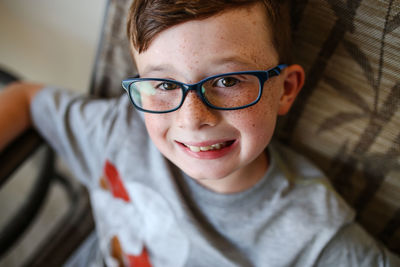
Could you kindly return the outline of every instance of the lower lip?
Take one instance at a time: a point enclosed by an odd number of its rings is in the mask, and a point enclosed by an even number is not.
[[[185,153],[186,153],[190,156],[199,159],[215,159],[220,158],[225,156],[233,150],[237,145],[237,140],[235,140],[232,144],[226,147],[220,149],[214,150],[205,151],[195,152],[191,150],[186,146],[181,143],[178,143],[179,147],[181,147]]]

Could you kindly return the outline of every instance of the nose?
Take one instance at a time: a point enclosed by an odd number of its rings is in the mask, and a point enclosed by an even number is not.
[[[177,115],[176,121],[178,125],[178,127],[193,130],[197,130],[204,127],[211,127],[217,125],[219,119],[218,112],[212,109],[205,105],[195,91],[190,91],[186,96],[184,102],[180,108],[176,111]]]

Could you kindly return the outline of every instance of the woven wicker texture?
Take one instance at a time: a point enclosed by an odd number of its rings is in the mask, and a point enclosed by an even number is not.
[[[356,0],[341,1],[337,0],[311,0],[307,1],[297,1],[294,16],[297,20],[295,30],[295,60],[306,68],[307,76],[306,85],[290,114],[281,123],[280,137],[293,147],[314,160],[325,172],[341,195],[357,210],[358,219],[370,233],[384,241],[387,246],[393,250],[400,252],[400,102],[400,1]]]
[[[294,45],[295,61],[303,65],[307,73],[306,84],[290,113],[280,120],[278,134],[279,138],[310,158],[320,166],[332,181],[339,192],[357,211],[359,221],[368,231],[381,240],[393,251],[400,253],[400,74],[400,0],[296,0],[293,11],[295,40]],[[123,78],[136,75],[136,71],[131,61],[125,31],[125,23],[130,1],[124,0],[112,0],[109,5],[93,83],[93,90],[97,95],[108,96],[122,93],[120,83]]]

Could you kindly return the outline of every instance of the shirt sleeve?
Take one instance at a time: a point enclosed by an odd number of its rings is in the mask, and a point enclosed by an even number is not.
[[[110,137],[116,126],[115,125],[122,109],[121,104],[121,98],[111,99],[107,100],[93,99],[75,94],[67,91],[53,88],[45,88],[36,95],[31,105],[31,114],[34,126],[55,151],[67,164],[75,176],[89,187],[93,179],[97,178],[101,175],[103,158],[107,145],[111,142]]]
[[[352,223],[342,228],[328,244],[325,248],[320,256],[316,266],[340,266],[369,267],[373,266],[386,267],[395,267],[400,266],[400,261],[399,257],[388,250],[380,243],[372,238],[361,226],[355,223]]]

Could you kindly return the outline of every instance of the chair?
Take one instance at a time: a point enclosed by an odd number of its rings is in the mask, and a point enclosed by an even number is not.
[[[4,186],[18,169],[23,164],[36,154],[40,147],[44,152],[44,156],[40,163],[39,170],[34,183],[20,208],[15,212],[0,231],[0,258],[7,253],[32,225],[43,207],[46,199],[50,193],[50,189],[53,184],[59,183],[67,196],[69,203],[68,209],[61,219],[41,244],[38,245],[30,259],[25,262],[24,266],[44,266],[48,264],[51,266],[60,266],[68,257],[80,242],[82,242],[86,237],[94,228],[88,195],[83,186],[77,185],[69,179],[64,177],[55,167],[55,157],[53,152],[48,145],[44,144],[42,139],[35,130],[29,129],[20,136],[10,145],[5,148],[0,155],[0,186]],[[3,70],[0,70],[0,88],[9,83],[18,80],[16,76]]]
[[[357,220],[374,236],[396,253],[400,253],[400,97],[400,55],[399,51],[400,35],[400,1],[396,0],[385,1],[379,0],[297,0],[293,15],[295,19],[294,47],[296,61],[305,67],[307,75],[305,86],[287,117],[281,121],[278,135],[280,139],[309,157],[323,169],[341,195],[357,212]]]
[[[400,253],[400,113],[399,109],[400,97],[400,54],[397,47],[400,42],[400,0],[293,0],[293,4],[295,61],[304,66],[307,73],[306,84],[290,113],[279,121],[277,136],[280,140],[309,157],[323,169],[341,195],[357,212],[357,220],[374,236],[396,253]],[[125,34],[125,20],[131,0],[108,1],[103,29],[103,33],[92,77],[91,94],[106,97],[110,97],[122,93],[120,83],[123,78],[135,75]],[[52,260],[50,252],[46,259],[41,261],[42,264]],[[61,251],[65,248],[57,248],[50,242],[53,251]],[[72,228],[72,233],[78,228]]]

